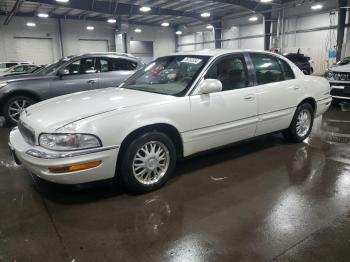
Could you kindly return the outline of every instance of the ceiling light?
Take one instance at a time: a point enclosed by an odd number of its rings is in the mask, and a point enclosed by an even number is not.
[[[142,12],[147,12],[151,11],[151,8],[146,6],[142,6],[139,10]]]
[[[318,4],[311,6],[311,9],[314,10],[318,10],[323,8],[323,5],[321,4]]]
[[[169,23],[168,22],[165,22],[161,23],[161,26],[164,27],[168,27],[169,25]]]
[[[210,13],[208,12],[203,12],[205,13],[201,13],[201,17],[206,18],[210,17]]]
[[[183,32],[179,30],[174,33],[177,35],[181,35],[182,33]]]
[[[29,27],[35,27],[36,25],[36,23],[32,22],[28,22],[25,24]]]
[[[56,0],[56,2],[65,3],[69,2],[69,0]]]
[[[38,13],[38,17],[43,18],[47,18],[50,16],[46,13]]]
[[[251,18],[250,16],[249,21],[254,22],[252,21],[257,21],[258,19],[258,17],[254,16],[252,17]]]
[[[94,26],[87,26],[86,29],[90,31],[94,30],[95,29]]]
[[[117,22],[117,20],[113,18],[111,18],[107,20],[107,22],[112,24]]]
[[[261,0],[262,3],[267,3],[272,2],[272,0]]]
[[[213,29],[213,26],[210,24],[209,24],[205,27],[208,29]]]
[[[134,31],[134,32],[139,33],[143,32],[142,31],[140,28],[136,28]]]

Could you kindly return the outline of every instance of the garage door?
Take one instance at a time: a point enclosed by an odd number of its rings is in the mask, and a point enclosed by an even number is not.
[[[16,60],[27,61],[33,62],[38,65],[45,64],[53,63],[54,61],[53,52],[53,48],[52,39],[31,38],[27,38],[15,37],[15,54]]]
[[[92,52],[108,52],[108,41],[106,40],[81,40],[80,38],[79,42],[79,46],[80,54]]]

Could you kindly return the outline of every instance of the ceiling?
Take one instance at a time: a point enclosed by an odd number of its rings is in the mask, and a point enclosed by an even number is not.
[[[263,4],[258,0],[175,0],[83,0],[70,0],[67,4],[58,3],[54,0],[34,0],[30,1],[18,0],[0,0],[0,12],[5,15],[9,15],[14,8],[18,3],[18,8],[15,10],[14,15],[28,16],[35,16],[41,12],[49,13],[51,17],[56,17],[80,19],[93,20],[105,20],[112,17],[119,17],[123,22],[127,22],[132,24],[157,25],[163,22],[169,22],[172,26],[183,25],[191,25],[211,21],[218,17],[237,15],[241,13],[266,11],[271,9],[271,3],[267,4]],[[143,13],[139,11],[140,6],[150,6],[152,11],[148,13]],[[204,19],[199,15],[204,12],[210,12],[212,17]],[[280,4],[286,0],[274,0],[272,5]]]

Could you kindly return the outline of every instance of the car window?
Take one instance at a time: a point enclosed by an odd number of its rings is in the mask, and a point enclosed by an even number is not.
[[[9,68],[14,66],[18,64],[16,63],[6,63],[6,68]]]
[[[162,57],[150,63],[147,67],[138,71],[124,82],[121,87],[130,89],[176,96],[183,96],[188,90],[209,59],[209,56],[175,55],[173,56]]]
[[[120,71],[132,71],[136,69],[138,65],[137,62],[126,59],[118,58],[100,58],[100,72]]]
[[[285,61],[281,59],[279,59],[281,65],[284,73],[284,79],[287,80],[294,79],[295,77],[295,76],[292,69],[291,68],[289,64]]]
[[[284,79],[283,72],[281,67],[277,60],[272,56],[265,54],[250,54],[255,70],[258,85],[266,84],[276,82],[283,81]]]
[[[96,64],[96,59],[94,58],[85,58],[83,59],[77,60],[68,65],[65,69],[67,69],[68,70],[70,75],[81,74],[97,73]]]
[[[216,79],[221,81],[223,87],[222,91],[232,90],[237,89],[243,88],[249,86],[249,80],[245,63],[244,56],[227,56],[221,59],[210,68],[205,77],[206,78]]]
[[[16,72],[22,72],[26,70],[24,66],[19,66],[15,68],[11,71]]]
[[[343,59],[336,63],[338,65],[346,65],[350,63],[350,57],[347,57]]]

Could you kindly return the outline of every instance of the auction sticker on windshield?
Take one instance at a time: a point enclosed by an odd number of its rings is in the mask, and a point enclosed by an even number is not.
[[[198,64],[202,62],[202,59],[190,57],[186,57],[180,62],[184,63],[197,64]]]

